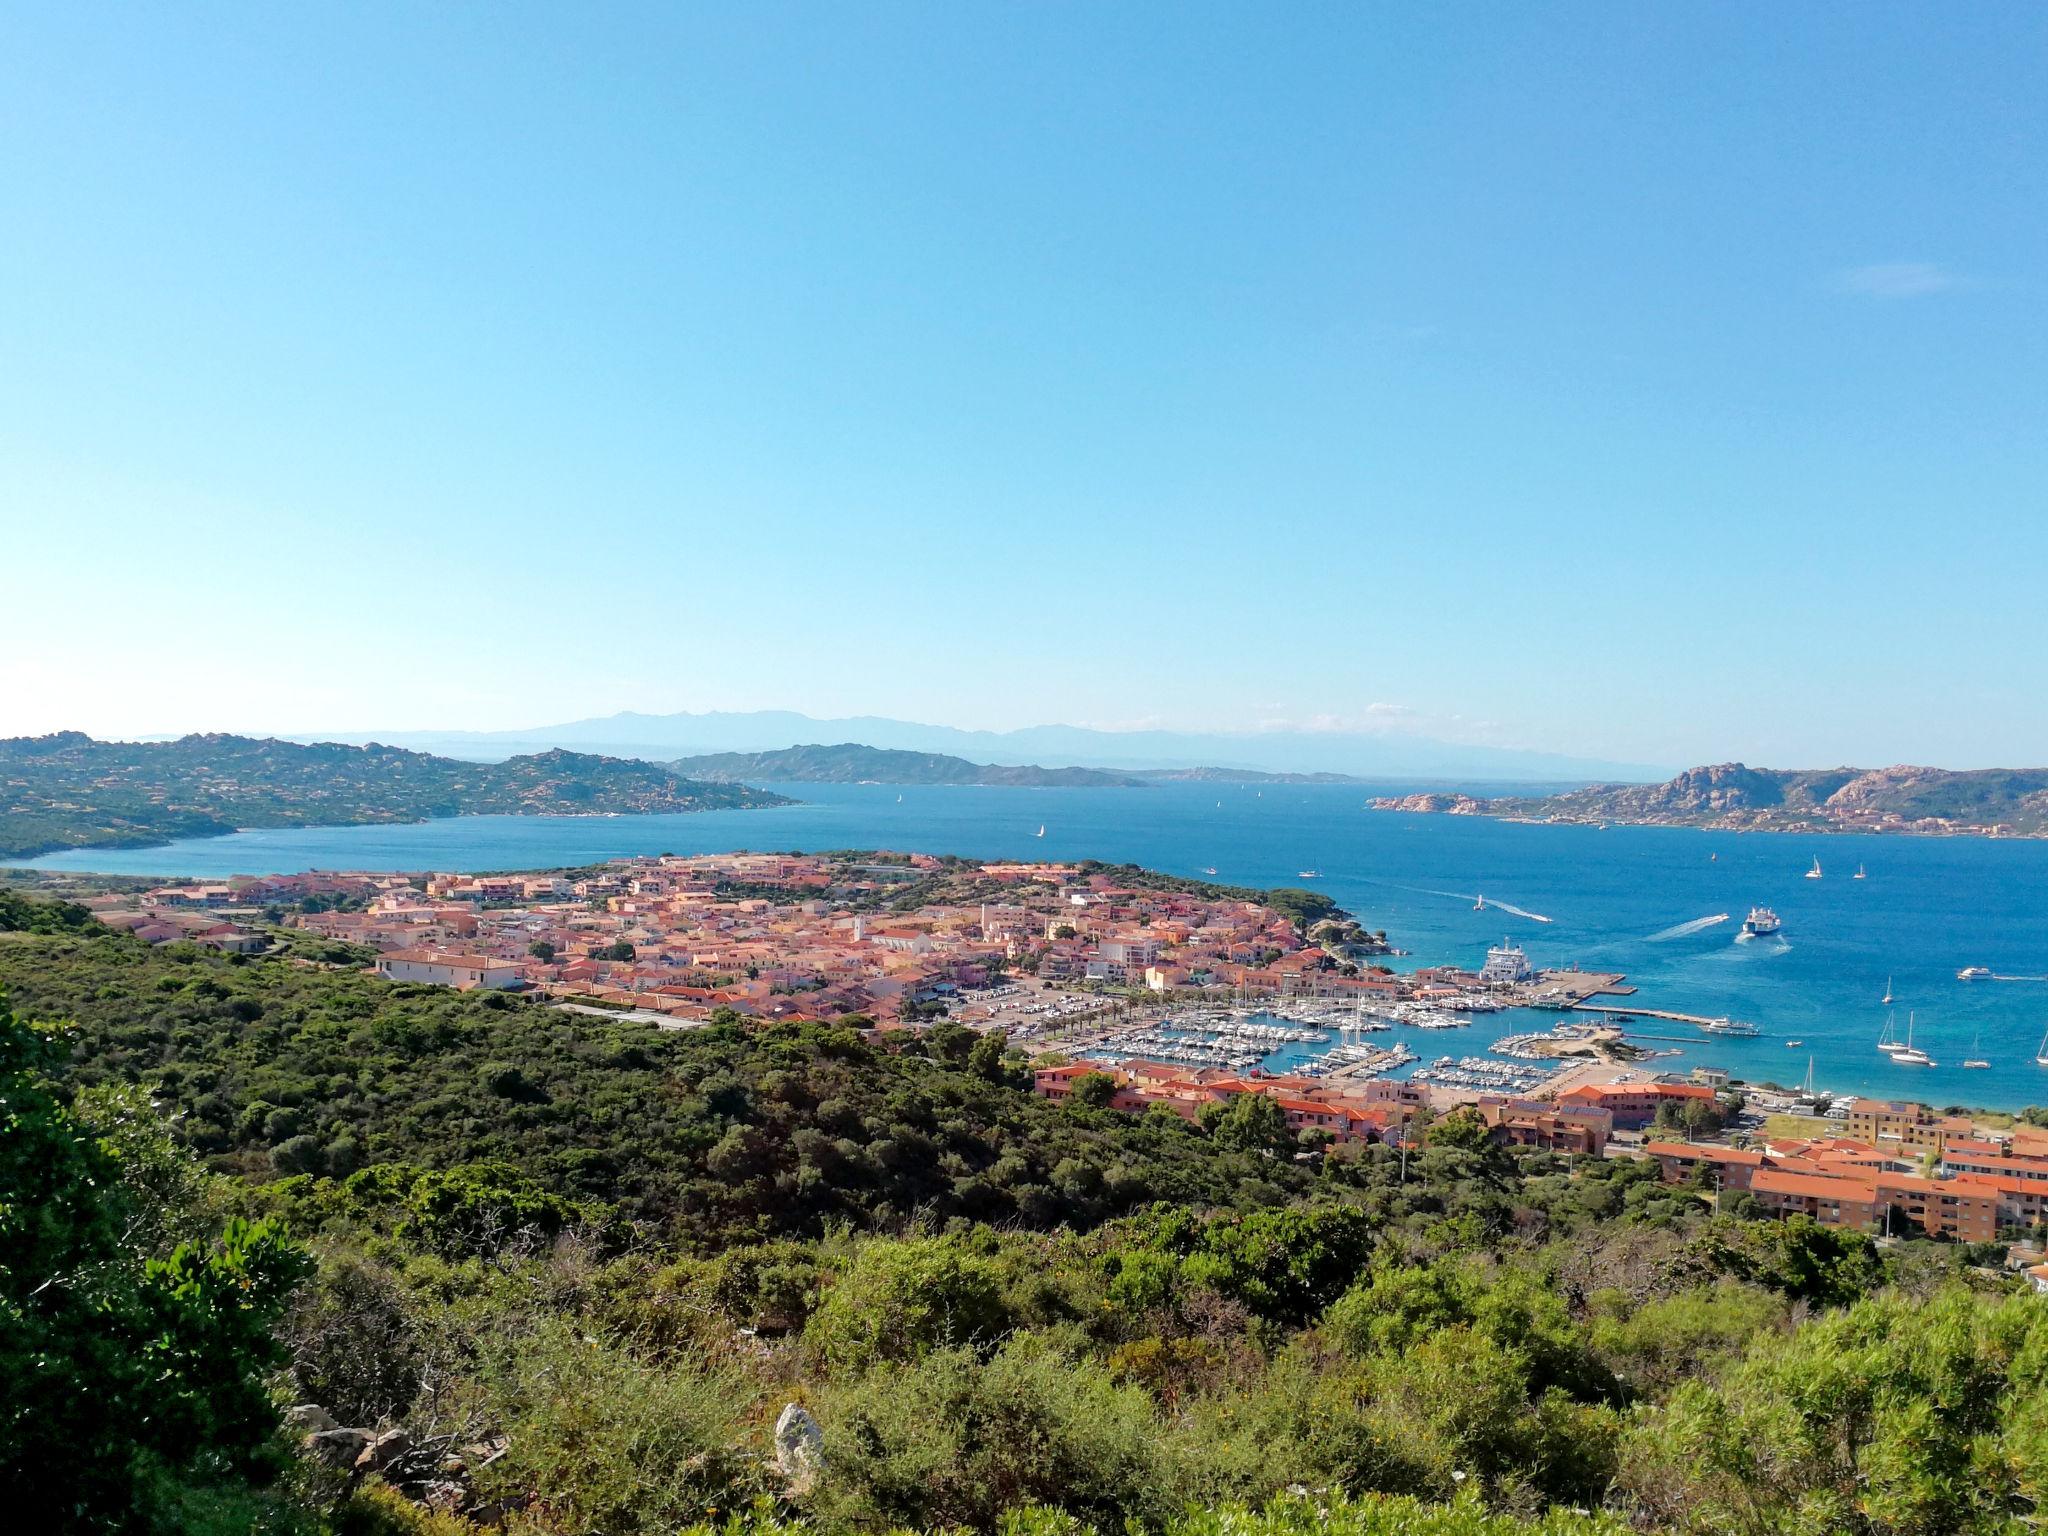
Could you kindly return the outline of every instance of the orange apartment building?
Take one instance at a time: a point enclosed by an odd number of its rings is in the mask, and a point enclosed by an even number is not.
[[[1586,1084],[1569,1090],[1557,1098],[1559,1106],[1605,1110],[1611,1117],[1615,1128],[1640,1130],[1652,1123],[1661,1107],[1666,1104],[1682,1105],[1688,1102],[1714,1103],[1714,1089],[1703,1085],[1654,1082]]]
[[[1827,1226],[1845,1227],[1875,1235],[1902,1235],[1915,1226],[1928,1235],[1973,1242],[1995,1240],[2001,1223],[2001,1192],[1978,1178],[1929,1179],[1871,1166],[1869,1151],[1840,1143],[1768,1153],[1703,1144],[1652,1142],[1644,1150],[1658,1162],[1665,1182],[1684,1182],[1701,1166],[1712,1167],[1723,1189],[1746,1189],[1768,1210],[1777,1216],[1805,1215]]]

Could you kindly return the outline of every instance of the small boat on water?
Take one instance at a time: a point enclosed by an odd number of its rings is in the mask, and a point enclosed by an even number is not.
[[[1884,995],[1881,999],[1881,1005],[1890,1006],[1893,1002],[1892,978],[1888,977],[1887,984]]]
[[[1990,978],[1993,974],[1989,968],[1984,966],[1972,965],[1960,969],[1957,974],[1957,980],[1967,981]]]
[[[1204,866],[1203,873],[1210,876],[1215,876],[1218,872],[1217,867],[1213,866]]]
[[[1867,878],[1863,864],[1859,864],[1851,878],[1855,880],[1863,880]]]
[[[1889,1055],[1904,1047],[1895,1037],[1895,1014],[1888,1014],[1886,1023],[1881,1031],[1876,1047],[1879,1052]]]
[[[1811,868],[1805,873],[1805,879],[1816,880],[1823,878],[1823,873],[1820,861],[1816,855]]]
[[[1793,1039],[1786,1041],[1787,1048],[1795,1048],[1803,1045],[1803,1040],[1797,1039]]]
[[[1041,839],[1046,836],[1046,827],[1042,823],[1034,836]]]
[[[2048,1032],[2045,1032],[2040,1044],[2037,1048],[2036,1065],[2048,1068]]]
[[[1703,1032],[1711,1035],[1727,1037],[1756,1037],[1762,1032],[1754,1025],[1723,1016],[1702,1023],[1698,1026]]]
[[[1980,1032],[1973,1032],[1973,1038],[1970,1058],[1963,1060],[1960,1065],[1966,1069],[1987,1069],[1992,1065],[1989,1061],[1978,1056]]]
[[[1303,879],[1315,879],[1320,878],[1320,874],[1318,870],[1312,869],[1306,869],[1297,871],[1297,877]]]
[[[1486,908],[1483,893],[1476,898],[1473,911],[1484,911]]]

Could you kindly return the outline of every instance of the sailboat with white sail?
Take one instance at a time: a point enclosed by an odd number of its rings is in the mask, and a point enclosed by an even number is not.
[[[2037,1048],[2036,1065],[2048,1068],[2048,1032],[2045,1032],[2040,1044]]]
[[[1917,1066],[1932,1066],[1937,1065],[1926,1052],[1913,1045],[1915,1021],[1915,1015],[1909,1010],[1909,1021],[1908,1032],[1904,1046],[1893,1050],[1890,1054],[1895,1064]]]
[[[1823,872],[1820,860],[1816,855],[1811,868],[1805,873],[1805,879],[1816,880],[1823,878]]]
[[[1881,1000],[1881,1005],[1890,1006],[1894,1000],[1893,994],[1892,978],[1888,976],[1886,989]]]
[[[1979,1054],[1981,1030],[1973,1032],[1973,1037],[1970,1057],[1962,1061],[1961,1066],[1966,1069],[1988,1069],[1991,1064],[1988,1060],[1981,1058]]]
[[[1890,1055],[1903,1047],[1895,1035],[1895,1014],[1888,1014],[1886,1022],[1876,1043],[1876,1049],[1881,1053]]]

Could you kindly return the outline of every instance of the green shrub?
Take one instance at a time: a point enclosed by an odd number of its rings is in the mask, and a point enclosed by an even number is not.
[[[1006,1326],[998,1266],[957,1237],[928,1237],[865,1243],[825,1293],[806,1330],[806,1342],[821,1352],[836,1372],[858,1372],[879,1362],[909,1360],[930,1349],[991,1342]]]
[[[488,1342],[470,1407],[485,1421],[512,1427],[507,1454],[479,1474],[479,1487],[491,1495],[528,1498],[547,1511],[548,1527],[593,1536],[634,1536],[669,1529],[743,1497],[757,1475],[743,1444],[753,1393],[740,1375],[693,1358],[670,1358],[658,1364],[641,1359],[615,1338],[590,1332],[570,1318],[548,1317],[531,1334],[513,1334]]]
[[[1115,1531],[1129,1518],[1154,1524],[1169,1512],[1150,1400],[1090,1361],[1073,1361],[1026,1336],[1012,1340],[985,1361],[970,1349],[940,1349],[915,1362],[883,1367],[830,1397],[823,1419],[827,1472],[821,1502],[828,1526],[888,1524],[992,1530],[1005,1512],[1030,1503],[1048,1504]]]

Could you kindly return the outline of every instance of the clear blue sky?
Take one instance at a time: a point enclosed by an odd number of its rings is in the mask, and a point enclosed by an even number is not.
[[[7,596],[0,731],[512,727],[617,710],[779,707],[1000,727],[1046,720],[1232,728],[1320,718],[1655,762],[2048,761],[2048,10],[2039,6],[1175,5],[13,6],[0,27],[0,583]]]

